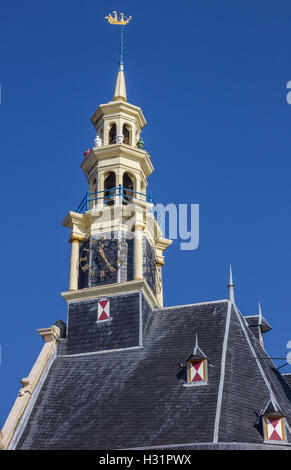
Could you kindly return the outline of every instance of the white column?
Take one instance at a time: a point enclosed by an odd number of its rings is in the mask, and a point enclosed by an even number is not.
[[[104,172],[99,172],[98,175],[98,179],[97,183],[98,191],[102,191],[97,194],[98,199],[95,204],[98,207],[103,206],[104,202],[104,200],[102,199],[104,196]]]
[[[78,272],[79,250],[79,246],[81,239],[72,236],[69,241],[71,244],[71,250],[70,269],[69,286],[69,290],[77,290],[78,288]]]
[[[162,264],[161,264],[157,262],[156,265],[156,286],[159,288],[156,294],[156,297],[158,302],[161,307],[163,307],[163,292],[162,273]]]
[[[134,279],[137,280],[143,279],[143,231],[145,227],[144,224],[140,223],[136,223],[135,225],[134,240]]]

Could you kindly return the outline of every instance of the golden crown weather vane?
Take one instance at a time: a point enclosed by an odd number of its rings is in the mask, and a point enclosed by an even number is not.
[[[113,16],[110,14],[104,18],[107,19],[110,24],[121,25],[126,25],[132,18],[131,16],[127,18],[128,17],[125,17],[123,13],[120,13],[120,18],[118,18],[118,15],[116,11],[113,11],[114,16]]]
[[[119,25],[120,27],[119,35],[120,49],[120,56],[119,65],[121,69],[123,67],[124,55],[125,48],[124,43],[123,29],[124,25],[128,24],[132,17],[125,17],[123,13],[120,13],[120,17],[118,17],[117,11],[113,11],[113,16],[110,14],[104,18],[107,19],[110,24],[115,25]]]

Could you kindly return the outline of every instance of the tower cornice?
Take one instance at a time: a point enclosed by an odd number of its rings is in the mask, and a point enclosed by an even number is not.
[[[81,165],[82,169],[87,179],[96,163],[104,160],[109,159],[114,157],[115,161],[115,164],[120,164],[118,158],[125,158],[139,163],[143,172],[144,172],[146,179],[155,170],[152,164],[148,153],[141,149],[124,144],[113,144],[105,146],[93,148],[90,153],[86,156]]]
[[[113,119],[123,113],[123,114],[131,116],[132,118],[136,120],[141,130],[146,124],[146,120],[140,107],[134,105],[124,101],[120,100],[112,101],[106,104],[101,104],[91,118],[91,121],[96,130],[97,130],[104,117],[109,117]]]
[[[100,297],[124,294],[126,293],[133,292],[142,291],[145,297],[148,301],[150,305],[153,309],[157,309],[161,307],[161,306],[156,298],[153,294],[147,282],[143,279],[141,280],[134,280],[121,283],[92,287],[82,289],[74,291],[70,291],[62,292],[61,294],[63,298],[67,303],[78,302],[86,300],[94,299]]]

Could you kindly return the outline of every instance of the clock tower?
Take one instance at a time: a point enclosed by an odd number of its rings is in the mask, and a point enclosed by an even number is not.
[[[79,301],[83,299],[104,297],[142,290],[151,308],[163,307],[162,268],[164,261],[164,251],[171,244],[171,240],[164,238],[159,223],[152,196],[147,189],[147,179],[154,170],[149,153],[144,148],[141,132],[146,123],[142,110],[138,106],[128,103],[126,89],[123,62],[119,66],[114,95],[111,101],[105,104],[101,104],[91,118],[96,134],[93,148],[86,151],[81,167],[88,183],[88,191],[76,211],[69,211],[62,224],[70,229],[71,256],[70,267],[69,290],[61,294],[67,302]]]
[[[141,109],[127,102],[122,53],[113,98],[109,103],[100,105],[91,120],[96,132],[94,147],[85,152],[81,167],[88,183],[88,191],[76,210],[68,213],[62,224],[70,230],[71,251],[69,289],[61,294],[67,303],[67,321],[58,320],[50,327],[37,330],[44,340],[43,347],[29,374],[21,380],[22,386],[0,434],[0,450],[139,450],[148,454],[149,449],[170,450],[291,450],[291,374],[282,374],[264,349],[262,335],[272,328],[260,314],[243,316],[236,304],[231,269],[228,287],[229,298],[163,307],[162,272],[164,252],[171,242],[163,236],[153,199],[148,190],[147,181],[153,170],[151,159],[143,144],[141,132],[146,123]],[[106,17],[110,23],[124,26],[130,19],[114,12]]]

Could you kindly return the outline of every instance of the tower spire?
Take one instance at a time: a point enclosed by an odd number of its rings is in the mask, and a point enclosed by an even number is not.
[[[233,303],[235,303],[234,292],[234,287],[235,287],[233,283],[232,270],[231,265],[230,265],[229,282],[228,286],[227,286],[229,290],[229,300]]]
[[[114,101],[118,100],[127,101],[126,87],[125,80],[124,70],[123,61],[122,63],[120,60],[118,73],[115,88],[114,95],[112,100]]]

